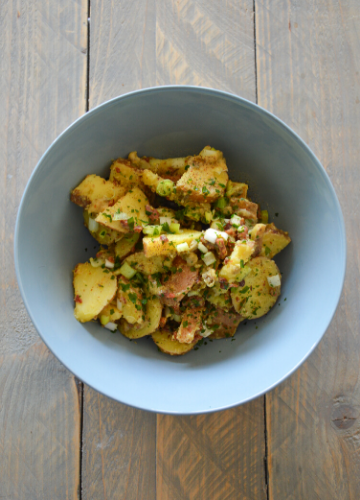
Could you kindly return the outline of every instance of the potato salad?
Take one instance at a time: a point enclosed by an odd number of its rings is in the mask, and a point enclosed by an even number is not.
[[[98,321],[101,326],[132,340],[150,336],[160,351],[170,355],[186,354],[205,338],[218,339],[233,337],[242,321],[256,319],[268,313],[275,304],[281,293],[281,274],[273,258],[291,242],[290,236],[268,221],[268,213],[248,197],[248,184],[229,180],[226,160],[221,152],[207,145],[198,155],[166,159],[138,156],[137,152],[131,152],[127,159],[119,158],[112,163],[108,180],[91,173],[71,193],[71,201],[83,208],[84,224],[100,246],[98,252],[86,262],[77,264],[73,272],[75,317],[79,322]]]

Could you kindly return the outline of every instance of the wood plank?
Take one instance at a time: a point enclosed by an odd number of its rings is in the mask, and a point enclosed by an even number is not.
[[[357,0],[334,2],[329,0],[294,2],[256,0],[256,37],[258,94],[259,104],[273,112],[285,121],[308,143],[325,167],[331,178],[338,195],[344,214],[348,238],[348,265],[344,291],[336,315],[323,340],[307,362],[294,375],[266,397],[267,407],[270,499],[360,499],[360,418],[359,353],[360,349],[359,288],[359,252],[358,195],[360,188],[358,165],[360,150],[358,127],[360,122],[359,63],[360,40],[357,34],[359,7]]]
[[[207,415],[184,417],[171,417],[164,415],[158,415],[157,438],[157,498],[163,500],[204,499],[208,500],[261,499],[266,498],[264,459],[264,416],[261,412],[263,397],[245,405],[219,413]]]
[[[86,386],[84,390],[83,471],[83,497],[87,499],[101,497],[121,499],[155,499],[155,436],[157,427],[156,496],[157,500],[227,498],[234,500],[251,498],[262,499],[266,497],[264,463],[264,415],[263,398],[242,407],[218,414],[195,417],[158,416],[156,425],[155,416],[128,408],[100,396]],[[188,84],[219,88],[236,93],[254,101],[256,96],[255,79],[253,0],[227,1],[219,12],[218,2],[201,0],[197,2],[141,0],[134,2],[117,1],[97,2],[91,6],[90,65],[90,108],[113,97],[138,88],[167,84]],[[105,436],[111,436],[112,442],[103,446]],[[142,481],[137,485],[133,478],[142,477]],[[121,451],[114,463],[115,449]],[[142,432],[141,426],[146,426],[146,432]]]
[[[83,500],[92,500],[96,498],[123,500],[155,500],[155,483],[156,415],[122,405],[99,394],[84,384],[83,424],[82,493]],[[138,88],[156,84],[151,78],[155,63],[151,58],[151,51],[154,46],[153,39],[154,3],[141,0],[137,2],[113,1],[91,3],[90,28],[90,60],[89,103],[91,108],[113,97]]]
[[[74,377],[57,361],[40,340],[23,306],[17,285],[13,261],[13,234],[18,205],[26,183],[40,156],[61,131],[85,111],[86,57],[86,1],[53,3],[51,8],[45,0],[34,2],[27,0],[1,2],[0,19],[0,128],[0,163],[1,173],[0,196],[0,257],[1,261],[0,290],[1,307],[0,312],[0,401],[0,498],[23,500],[74,499],[78,498],[79,476],[80,411],[78,393]]]

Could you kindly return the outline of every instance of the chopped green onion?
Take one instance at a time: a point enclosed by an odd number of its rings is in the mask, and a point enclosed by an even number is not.
[[[175,234],[179,234],[180,232],[180,224],[178,223],[171,223],[169,226],[171,233]]]
[[[136,274],[136,270],[131,267],[127,262],[124,262],[122,266],[119,271],[125,278],[130,279]]]
[[[214,202],[214,207],[222,210],[223,209],[226,207],[227,203],[227,199],[224,197],[217,199],[215,203]]]
[[[269,220],[269,215],[267,210],[262,210],[261,213],[261,219],[262,223],[267,224]]]
[[[109,316],[103,315],[101,315],[100,318],[100,322],[104,327],[110,320]]]
[[[158,184],[156,189],[156,193],[161,196],[166,197],[164,196],[169,196],[173,191],[174,185],[173,181],[172,181],[168,179],[164,180],[161,180]]]
[[[156,236],[160,235],[163,231],[163,227],[160,225],[149,225],[143,228],[143,233],[150,236]]]

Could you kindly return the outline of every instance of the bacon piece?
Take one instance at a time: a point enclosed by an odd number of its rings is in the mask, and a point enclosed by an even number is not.
[[[227,256],[227,251],[226,244],[223,238],[217,238],[215,242],[215,247],[220,259],[224,260]]]
[[[199,273],[197,269],[193,271],[179,255],[174,260],[172,265],[177,269],[177,272],[166,276],[162,283],[163,293],[160,299],[163,304],[174,308],[175,311],[179,311],[180,302],[191,289],[198,279]]]
[[[244,318],[240,315],[234,312],[227,312],[220,308],[216,308],[215,310],[210,313],[207,319],[206,324],[209,329],[214,329],[214,333],[210,335],[210,338],[217,339],[231,337],[235,335],[237,328],[239,324]]]
[[[154,208],[147,204],[145,207],[145,209],[150,221],[153,223],[157,223],[159,222],[159,218],[160,216],[158,211]]]

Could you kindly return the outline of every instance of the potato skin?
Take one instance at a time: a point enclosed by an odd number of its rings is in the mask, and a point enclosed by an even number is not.
[[[251,239],[255,241],[257,246],[257,253],[261,256],[267,257],[271,259],[281,251],[291,242],[291,238],[289,236],[287,232],[280,230],[272,223],[270,224],[256,224],[253,229],[251,233]]]
[[[85,177],[85,179],[75,188],[71,191],[70,198],[72,202],[84,208],[89,208],[90,206],[89,212],[95,212],[99,213],[102,209],[106,208],[111,201],[115,201],[125,194],[126,190],[124,187],[120,186],[116,183],[106,180],[94,174],[92,174]],[[97,211],[96,206],[97,202],[100,208]]]

